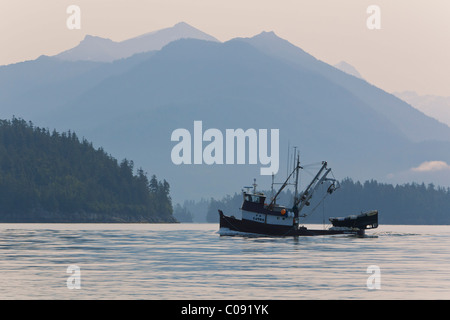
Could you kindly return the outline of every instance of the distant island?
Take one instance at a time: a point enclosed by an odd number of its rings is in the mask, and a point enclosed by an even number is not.
[[[142,222],[147,223],[177,222],[173,215],[172,201],[169,194],[170,188],[168,181],[158,181],[154,174],[149,180],[147,175],[141,168],[134,174],[134,162],[126,159],[120,163],[101,148],[95,149],[92,144],[85,139],[80,140],[74,132],[60,133],[37,127],[22,119],[13,118],[12,120],[0,120],[0,222],[84,223],[88,222],[107,223],[113,222],[130,223]]]

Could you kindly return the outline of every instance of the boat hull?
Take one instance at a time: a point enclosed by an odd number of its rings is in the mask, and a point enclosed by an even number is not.
[[[363,229],[372,229],[378,227],[378,210],[373,210],[371,211],[365,212],[358,215],[353,215],[343,218],[330,218],[330,222],[332,223],[334,227],[343,227]]]
[[[343,228],[337,229],[308,229],[304,227],[295,228],[294,226],[273,225],[247,220],[238,219],[232,216],[227,216],[219,209],[220,221],[220,228],[226,228],[233,231],[244,233],[248,233],[260,235],[277,236],[313,236],[328,235],[347,234],[364,235],[364,230],[355,230]]]

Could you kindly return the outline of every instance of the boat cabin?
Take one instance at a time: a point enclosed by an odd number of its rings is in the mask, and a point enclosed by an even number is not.
[[[283,206],[274,205],[270,207],[265,203],[266,197],[263,193],[254,193],[244,192],[243,194],[242,215],[242,219],[268,224],[283,225],[293,225],[294,219],[293,221],[294,216],[292,212],[288,212],[288,210]]]
[[[252,194],[244,192],[244,202],[246,202],[258,204],[264,206],[264,204],[266,197],[263,193]]]

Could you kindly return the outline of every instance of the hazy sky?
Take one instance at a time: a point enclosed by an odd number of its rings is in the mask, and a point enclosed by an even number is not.
[[[43,54],[53,55],[75,46],[88,34],[104,37],[119,41],[173,25],[182,20],[222,41],[237,37],[249,37],[264,31],[273,31],[279,36],[287,40],[327,63],[335,64],[343,60],[355,66],[365,79],[389,92],[413,90],[420,94],[433,94],[450,96],[450,0],[277,0],[73,0],[0,0],[0,65],[33,59]],[[81,10],[81,30],[69,30],[65,24],[69,15],[65,12],[69,5],[78,5]],[[365,11],[371,5],[379,5],[381,30],[369,30],[365,21],[372,15]]]

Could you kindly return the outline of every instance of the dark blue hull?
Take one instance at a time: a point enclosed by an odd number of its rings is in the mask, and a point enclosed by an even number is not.
[[[293,226],[272,225],[248,220],[237,219],[232,216],[225,216],[221,210],[219,210],[220,220],[220,228],[226,228],[230,230],[245,233],[250,233],[259,235],[280,236],[315,236],[326,235],[347,234],[364,235],[364,230],[337,229],[315,230],[302,227],[296,228]]]

